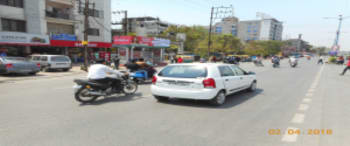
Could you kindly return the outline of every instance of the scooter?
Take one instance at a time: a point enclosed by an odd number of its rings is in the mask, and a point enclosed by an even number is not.
[[[296,67],[298,63],[296,62],[290,62],[290,66],[293,68],[295,68]]]
[[[107,84],[103,84],[88,80],[75,79],[74,82],[77,84],[73,87],[74,91],[75,99],[78,101],[82,103],[91,103],[95,101],[98,97],[102,96],[107,97],[116,94],[120,94],[131,95],[135,93],[137,91],[138,85],[130,79],[128,75],[124,75],[121,80],[120,86],[117,91],[117,89],[113,87],[112,86],[112,81]]]

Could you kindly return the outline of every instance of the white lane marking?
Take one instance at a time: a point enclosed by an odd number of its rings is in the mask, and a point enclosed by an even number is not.
[[[297,115],[296,113],[291,121],[292,123],[296,123],[299,124],[304,122],[305,115],[304,114],[300,114],[298,112]]]
[[[282,138],[281,141],[286,142],[296,142],[298,135],[299,134],[289,134],[288,131],[289,130],[295,131],[300,129],[299,128],[289,127],[288,127],[285,132],[285,133]]]
[[[313,93],[308,93],[307,92],[306,97],[312,97],[313,95]]]
[[[304,103],[308,103],[312,101],[312,99],[308,98],[304,98],[302,102]]]
[[[308,110],[309,106],[310,105],[304,104],[300,104],[299,108],[297,108],[299,109],[297,110],[304,111]]]

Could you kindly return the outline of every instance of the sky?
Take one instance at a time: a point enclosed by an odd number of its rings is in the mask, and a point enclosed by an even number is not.
[[[341,13],[344,17],[349,16],[349,18],[343,21],[340,39],[341,50],[350,51],[350,0],[112,0],[112,11],[127,10],[129,17],[149,16],[158,17],[163,21],[166,21],[170,23],[184,25],[199,25],[208,26],[209,24],[211,6],[228,6],[232,5],[234,8],[234,15],[241,20],[252,20],[257,19],[256,12],[261,12],[269,15],[284,23],[283,37],[284,39],[293,38],[297,38],[298,34],[302,34],[304,40],[308,41],[314,46],[324,46],[329,47],[333,45],[339,21],[336,19],[325,19],[325,17],[338,17]],[[124,16],[116,14],[112,15],[113,21],[119,20]]]

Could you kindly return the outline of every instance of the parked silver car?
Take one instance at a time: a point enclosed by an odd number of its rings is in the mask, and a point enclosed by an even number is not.
[[[69,71],[72,67],[72,63],[69,57],[68,56],[60,55],[34,55],[30,56],[30,58],[31,61],[36,63],[40,63],[41,67],[41,70],[46,72],[49,71],[54,70],[58,70]]]
[[[25,74],[29,74],[34,75],[40,71],[40,65],[39,63],[35,63],[30,61],[26,58],[22,57],[0,57],[0,74],[9,74],[14,73]]]

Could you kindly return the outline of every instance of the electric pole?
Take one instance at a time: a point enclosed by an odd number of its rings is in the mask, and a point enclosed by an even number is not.
[[[325,19],[335,19],[339,20],[338,27],[336,33],[336,37],[334,43],[332,47],[332,49],[336,55],[338,53],[340,49],[339,42],[340,35],[341,31],[342,22],[345,18],[346,19],[350,18],[348,15],[348,17],[344,17],[341,15],[338,16],[340,17],[325,17]]]
[[[210,53],[212,44],[212,26],[214,21],[218,19],[222,19],[235,16],[234,15],[234,9],[232,5],[228,6],[230,7],[223,7],[225,6],[217,7],[213,7],[211,8],[210,23],[209,28],[208,45],[208,57],[210,57]]]
[[[89,26],[89,16],[95,14],[90,14],[90,12],[94,13],[95,11],[95,3],[90,3],[89,0],[85,0],[85,3],[81,2],[81,0],[79,0],[79,13],[83,12],[84,18],[84,27],[83,31],[84,35],[84,41],[83,39],[82,43],[84,47],[84,65],[86,70],[87,68],[89,63],[88,58],[88,37],[90,29]],[[93,5],[92,11],[90,11],[90,5]],[[84,5],[84,9],[82,11],[82,5]]]

